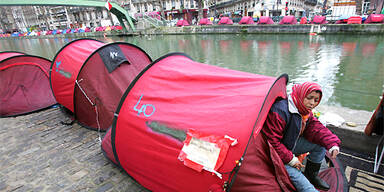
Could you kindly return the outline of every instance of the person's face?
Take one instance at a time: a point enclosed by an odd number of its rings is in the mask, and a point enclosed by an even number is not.
[[[314,109],[318,104],[320,99],[320,93],[318,92],[312,91],[314,92],[309,93],[304,99],[303,103],[306,108],[310,110]]]

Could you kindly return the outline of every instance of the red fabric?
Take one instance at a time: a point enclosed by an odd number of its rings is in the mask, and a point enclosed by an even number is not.
[[[191,25],[187,22],[189,21],[183,20],[178,20],[176,26],[180,26],[179,27],[184,26],[188,26]]]
[[[330,166],[324,170],[320,171],[319,176],[322,180],[324,180],[328,185],[329,183],[330,189],[327,191],[336,192],[341,192],[348,191],[348,184],[345,175],[344,171],[340,162],[337,158],[334,159],[329,157],[329,154],[327,153],[325,158],[329,159],[329,164]],[[323,189],[319,191],[323,192]]]
[[[366,19],[364,23],[384,23],[384,14],[370,14],[367,19]]]
[[[0,61],[1,61],[8,58],[19,55],[24,55],[23,53],[15,52],[0,52]]]
[[[212,25],[212,23],[210,19],[206,18],[203,18],[199,21],[199,25]]]
[[[74,94],[75,82],[79,72],[84,63],[89,56],[97,49],[104,45],[104,43],[95,40],[89,39],[82,39],[73,41],[64,46],[56,55],[51,67],[52,70],[50,75],[51,86],[52,84],[52,90],[57,101],[59,103],[74,113]]]
[[[306,17],[302,17],[300,21],[300,24],[307,24],[307,18]]]
[[[77,79],[82,81],[79,83],[81,90],[78,85],[76,85],[74,89],[74,110],[77,121],[84,126],[95,129],[99,129],[104,131],[112,125],[113,115],[124,92],[135,77],[148,65],[152,62],[151,58],[142,50],[137,47],[127,43],[114,43],[103,46],[103,49],[113,46],[117,44],[121,50],[122,54],[126,57],[129,63],[125,62],[120,65],[111,73],[109,73],[102,60],[100,54],[93,54],[88,59],[79,73]],[[95,107],[87,100],[89,99],[97,105]],[[87,97],[84,94],[81,89],[85,92]]]
[[[113,163],[117,164],[117,162],[114,157],[113,150],[112,152],[111,135],[111,129],[109,129],[106,133],[102,140],[102,144],[101,146],[103,151],[107,158],[109,158]]]
[[[112,9],[112,5],[108,0],[105,5],[106,9],[110,11]]]
[[[47,73],[50,66],[50,61],[42,58],[28,55],[24,55],[9,58],[0,62],[0,116],[13,116],[33,112],[50,106],[56,103],[51,90]]]
[[[258,22],[258,24],[274,24],[273,20],[271,20],[273,19],[267,16],[261,16]]]
[[[43,70],[41,71],[47,76],[45,77],[49,77],[49,75],[47,71],[42,67],[39,65],[41,64],[38,64],[30,62],[22,62],[18,63],[10,64],[6,66],[0,67],[0,70],[4,70],[8,68],[14,67],[15,66],[19,66],[28,65],[35,66],[39,68],[41,69],[39,70]]]
[[[232,25],[233,23],[233,21],[228,17],[222,17],[219,22],[218,24],[221,25]]]
[[[239,22],[239,24],[254,24],[253,18],[249,16],[244,16],[244,18],[243,16]]]
[[[153,191],[206,191],[215,184],[222,186],[229,177],[229,173],[235,166],[237,161],[242,157],[253,129],[256,137],[259,132],[267,113],[275,98],[285,96],[285,78],[279,79],[279,83],[273,84],[277,78],[236,71],[221,68],[196,62],[182,55],[175,54],[167,56],[158,61],[141,76],[122,100],[121,107],[117,112],[116,125],[112,127],[112,142],[121,166],[143,186]],[[154,131],[146,125],[150,121],[158,121],[178,132],[187,130],[192,128],[202,133],[216,135],[227,135],[238,140],[238,144],[229,148],[227,156],[218,171],[223,174],[223,180],[207,171],[198,172],[184,165],[178,158],[183,142],[167,134]],[[271,87],[274,91],[267,96]],[[264,114],[259,114],[261,110]],[[248,167],[243,167],[245,171]]]
[[[306,82],[302,84],[295,84],[292,88],[292,98],[294,102],[294,103],[301,115],[305,115],[304,116],[310,113],[311,111],[304,106],[303,102],[305,97],[313,91],[318,91],[322,92],[320,85],[316,84],[318,83],[308,82]],[[322,94],[320,94],[320,97],[318,103],[320,103],[322,96]]]
[[[296,191],[282,162],[278,155],[274,149],[266,140],[262,135],[263,134],[258,134],[257,136],[251,139],[250,145],[247,151],[237,176],[236,181],[232,186],[231,191],[235,192],[254,191],[269,191],[273,192],[282,191]]]
[[[280,143],[283,138],[283,134],[286,124],[286,123],[282,117],[280,117],[278,113],[274,112],[269,112],[269,113],[265,122],[264,128],[263,130],[269,139],[269,141],[277,152],[278,152],[279,156],[282,160],[283,163],[286,164],[293,158],[293,153],[286,148],[284,144]]]
[[[312,21],[313,24],[326,24],[327,23],[326,18],[327,17],[323,16],[315,15]]]
[[[282,20],[281,20],[279,24],[297,24],[297,20],[296,20],[295,16],[284,16]]]
[[[324,147],[328,150],[332,147],[335,146],[340,146],[340,142],[341,143],[340,139],[327,128],[315,117],[314,117],[312,113],[310,113],[310,116],[307,122],[307,127],[304,131],[303,136],[310,142],[320,145]]]
[[[269,141],[274,148],[277,152],[282,160],[285,165],[293,158],[293,154],[282,142],[287,124],[283,117],[288,113],[289,113],[288,109],[277,109],[271,108],[275,110],[270,111],[264,125],[263,131],[266,135]],[[322,146],[328,150],[333,146],[339,146],[340,142],[339,138],[335,135],[327,128],[318,121],[317,118],[313,117],[312,113],[309,113],[309,117],[303,135],[308,141]],[[280,116],[277,112],[273,112],[273,111],[281,110],[282,116]],[[291,124],[300,124],[295,122],[291,122]]]
[[[361,24],[362,22],[362,18],[359,16],[351,16],[349,19],[348,17],[347,24]]]

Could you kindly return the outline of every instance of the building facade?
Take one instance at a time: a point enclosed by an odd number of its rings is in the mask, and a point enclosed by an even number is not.
[[[87,27],[91,28],[101,26],[108,26],[118,24],[117,19],[113,19],[111,13],[107,9],[96,7],[77,7],[55,6],[19,6],[15,7],[0,7],[0,25],[2,32],[13,32],[17,31],[22,32],[35,31],[33,30],[41,31],[45,31],[58,29],[79,28],[83,28]]]
[[[237,15],[246,16],[251,16],[255,17],[260,16],[276,16],[293,15],[298,17],[304,15],[309,16],[321,12],[324,1],[316,0],[200,0],[203,9],[206,10],[208,16],[217,16],[221,14],[231,16]],[[173,19],[168,16],[172,13],[180,13],[180,10],[192,10],[194,13],[198,8],[199,0],[115,0],[115,2],[125,7],[128,12],[132,15],[139,13],[158,12],[162,11],[167,12],[166,19]]]

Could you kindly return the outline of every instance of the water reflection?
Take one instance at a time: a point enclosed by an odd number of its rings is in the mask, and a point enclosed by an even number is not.
[[[231,69],[272,76],[278,76],[284,73],[288,74],[290,78],[289,88],[295,83],[306,81],[315,81],[322,85],[324,92],[323,103],[331,105],[338,105],[355,109],[372,110],[378,105],[379,97],[383,92],[384,76],[384,37],[378,36],[362,36],[330,35],[324,36],[294,35],[163,35],[157,36],[121,37],[110,37],[98,39],[107,43],[118,41],[128,42],[137,45],[148,53],[153,60],[171,52],[184,52],[196,61]],[[50,38],[52,39],[0,39],[0,51],[12,50],[25,52],[29,54],[42,56],[52,60],[57,51],[73,39]]]

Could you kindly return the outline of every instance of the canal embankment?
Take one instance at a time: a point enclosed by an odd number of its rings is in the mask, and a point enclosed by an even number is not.
[[[355,110],[343,107],[338,106],[334,106],[320,105],[315,109],[320,112],[320,120],[321,115],[325,115],[330,119],[326,126],[334,133],[339,137],[342,142],[341,145],[343,147],[364,153],[375,154],[376,146],[380,139],[381,135],[377,135],[367,136],[364,132],[365,128],[372,116],[373,112],[362,110]],[[333,124],[332,122],[338,122]],[[336,119],[339,121],[334,121]]]
[[[310,34],[314,35],[337,34],[371,35],[384,35],[384,24],[325,24],[319,25],[313,24],[281,25],[274,24],[272,25],[243,25],[235,24],[233,25],[226,25],[186,26],[180,27],[172,26],[174,27],[165,26],[144,28],[142,29],[139,28],[135,31],[123,32],[125,31],[106,31],[92,32],[74,33],[50,35],[32,36],[8,37],[1,37],[0,39],[7,38],[50,38],[88,38],[97,37],[120,36],[156,35],[179,35],[202,34]]]
[[[163,35],[170,34],[168,35],[187,34],[307,34],[311,33],[318,34],[359,34],[361,35],[384,34],[384,24],[360,24],[356,25],[348,24],[331,24],[317,25],[309,24],[307,25],[221,25],[199,26],[170,27],[164,27],[150,28],[143,30],[138,31],[139,34],[152,35]]]

